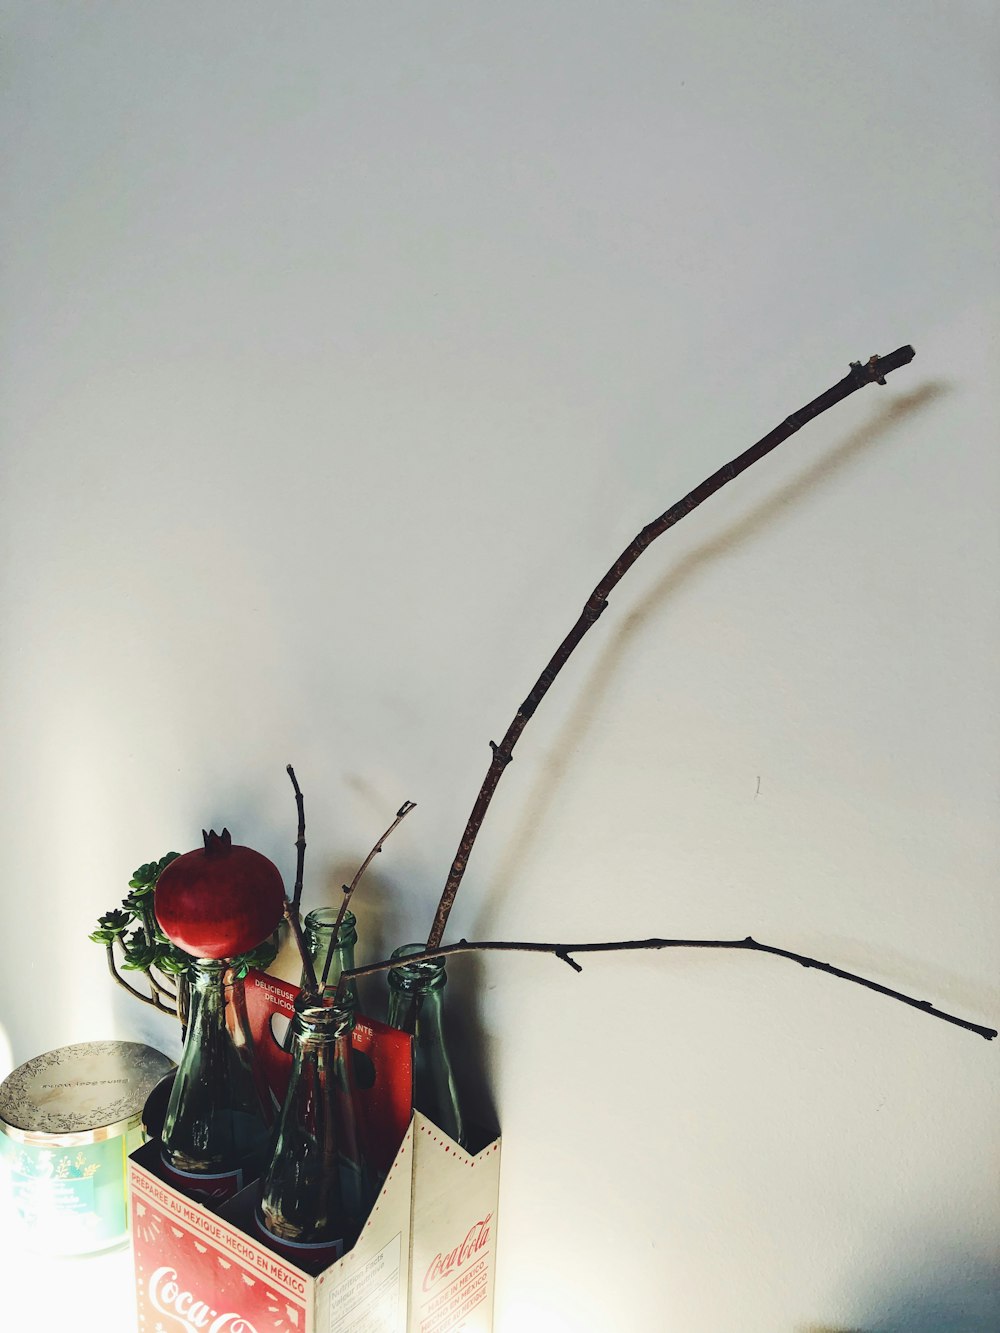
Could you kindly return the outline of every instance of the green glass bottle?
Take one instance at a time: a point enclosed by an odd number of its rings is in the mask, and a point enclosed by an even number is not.
[[[262,1180],[256,1220],[262,1239],[273,1249],[307,1271],[320,1272],[351,1248],[375,1200],[375,1183],[365,1153],[357,1111],[350,1053],[354,1014],[352,1001],[336,1004],[301,992],[295,999],[292,1026],[292,1071],[278,1121],[271,1160]]]
[[[426,1115],[442,1130],[462,1146],[467,1146],[466,1133],[443,1027],[443,995],[447,979],[444,958],[406,964],[401,960],[424,951],[424,944],[411,944],[395,949],[391,958],[402,962],[388,972],[389,1000],[388,1021],[391,1026],[413,1034],[414,1108]]]
[[[333,936],[339,909],[321,908],[312,911],[306,916],[303,929],[305,942],[316,971],[317,981],[321,980],[327,957],[332,945],[333,955],[327,977],[326,989],[329,994],[337,988],[341,973],[354,967],[354,952],[357,941],[357,925],[355,915],[346,910],[335,942]],[[351,981],[345,984],[344,990],[357,1005],[356,983]]]
[[[321,980],[331,946],[333,950],[325,991],[328,996],[336,991],[341,973],[354,967],[354,951],[357,940],[356,917],[349,910],[345,912],[335,943],[334,934],[339,908],[320,908],[310,912],[303,922],[303,938],[315,970],[317,982]],[[357,990],[355,981],[345,983],[344,992],[357,1008]],[[290,1021],[282,1042],[283,1049],[288,1053],[292,1051],[292,1025]],[[307,979],[303,970],[299,984],[303,988],[307,985]]]
[[[161,1137],[161,1153],[164,1175],[178,1190],[200,1201],[218,1203],[230,1197],[261,1173],[273,1123],[273,1102],[265,1084],[260,1064],[256,1061],[247,1017],[243,979],[237,978],[227,959],[195,959],[190,970],[190,1010],[186,1038],[166,1109]]]

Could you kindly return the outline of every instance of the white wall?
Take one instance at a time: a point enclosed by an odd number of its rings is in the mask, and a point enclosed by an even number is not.
[[[487,821],[452,919],[451,936],[590,940],[652,934],[757,938],[826,959],[983,1023],[997,1026],[998,552],[995,7],[979,3],[535,3],[57,4],[4,4],[3,417],[2,888],[6,922],[0,1016],[14,1062],[75,1039],[173,1035],[113,988],[88,932],[140,863],[222,824],[293,872],[294,809],[283,766],[294,761],[307,798],[309,902],[331,895],[405,797],[420,805],[379,860],[358,911],[368,957],[424,932],[490,751],[597,579],[639,528],[711,471],[871,354],[913,342],[915,363],[824,417],[652,548],[633,570],[527,730]],[[981,1332],[997,1320],[997,1046],[866,991],[770,957],[681,952],[591,960],[578,978],[556,961],[522,957],[453,965],[451,987],[478,1033],[505,1133],[498,1327],[501,1333]]]

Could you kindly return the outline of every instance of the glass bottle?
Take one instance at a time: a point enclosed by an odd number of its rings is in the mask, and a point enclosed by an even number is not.
[[[327,994],[336,989],[342,971],[351,970],[354,966],[354,950],[357,940],[357,925],[355,915],[349,910],[345,911],[335,943],[333,939],[339,908],[319,908],[309,912],[304,921],[304,939],[316,971],[317,983],[321,980],[327,957],[332,943],[333,955],[327,977],[326,988]],[[345,984],[344,990],[356,1005],[357,999],[356,984],[353,980]]]
[[[273,1120],[273,1103],[255,1054],[247,1017],[243,979],[236,976],[228,960],[194,959],[190,972],[190,1013],[184,1045],[165,1114],[161,1139],[163,1174],[180,1191],[203,1202],[222,1202],[259,1175],[263,1166]]]
[[[324,992],[330,996],[337,988],[341,973],[354,967],[354,950],[357,940],[356,918],[350,910],[345,911],[336,943],[333,943],[334,934],[339,908],[319,908],[308,913],[303,924],[303,938],[315,970],[317,982],[321,981],[324,968],[332,943],[333,952]],[[353,980],[345,983],[344,990],[356,1008],[357,1002],[357,985]],[[292,1025],[290,1022],[281,1045],[286,1052],[292,1052]],[[303,970],[299,984],[302,989],[307,985],[307,979]]]
[[[388,973],[389,998],[388,1021],[391,1026],[413,1034],[414,1108],[426,1115],[442,1130],[463,1147],[468,1144],[450,1059],[444,1037],[442,1016],[443,994],[447,979],[444,958],[394,966]],[[390,957],[401,960],[424,951],[424,944],[410,944],[396,949]]]
[[[351,1034],[354,1023],[353,1001],[333,1003],[302,992],[295,998],[291,1030],[293,1062],[287,1091],[279,1117],[271,1162],[263,1177],[256,1221],[265,1243],[306,1271],[320,1272],[345,1253],[354,1243],[374,1202],[375,1186],[364,1149],[357,1112],[351,1057]]]

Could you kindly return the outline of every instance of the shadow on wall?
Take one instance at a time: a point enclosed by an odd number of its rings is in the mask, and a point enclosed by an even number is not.
[[[910,1273],[899,1274],[893,1281],[894,1291],[883,1290],[866,1298],[863,1303],[872,1311],[860,1323],[847,1326],[810,1323],[797,1328],[795,1333],[997,1333],[1000,1328],[1000,1267],[977,1256],[953,1254],[938,1265],[915,1266]]]
[[[523,825],[508,838],[508,852],[490,879],[470,936],[489,937],[493,924],[502,917],[502,902],[545,823],[547,813],[579,743],[613,685],[619,664],[645,625],[689,579],[695,577],[704,566],[738,548],[813,490],[817,489],[950,390],[948,384],[932,381],[893,399],[840,444],[718,536],[698,546],[673,565],[607,641],[580,694],[580,698],[544,762],[537,782],[524,802]],[[480,1099],[466,1108],[481,1125],[497,1126],[496,1109],[490,1093],[491,1046],[483,1022],[479,986],[482,964],[476,955],[465,955],[450,984],[452,1003],[447,1012],[448,1037],[457,1066],[470,1072],[464,1094],[477,1089]],[[912,1323],[912,1333],[965,1333],[966,1325],[936,1325],[932,1323]],[[911,1326],[890,1321],[867,1325],[858,1333],[911,1333]],[[989,1333],[992,1324],[968,1325],[969,1333]],[[822,1333],[818,1326],[808,1333]]]
[[[447,1001],[443,1010],[447,1042],[459,1083],[460,1100],[468,1120],[494,1136],[499,1126],[492,1093],[491,1060],[492,1045],[482,1018],[483,964],[477,955],[465,955],[449,964]],[[405,887],[395,882],[388,868],[384,877],[373,868],[368,871],[351,905],[358,918],[359,939],[356,960],[358,964],[388,957],[397,946],[422,935],[409,919],[410,912],[404,896]],[[387,979],[384,974],[360,979],[358,985],[361,1011],[370,1016],[385,1021],[388,1001]],[[339,861],[327,877],[327,899],[336,904],[342,883],[349,882],[356,868]],[[407,923],[410,935],[404,939],[399,929],[402,921]]]
[[[865,1333],[926,1333],[996,1333],[1000,1328],[1000,1266],[978,1256],[952,1255],[948,1262],[932,1269],[921,1268],[902,1278],[897,1292],[877,1297],[871,1302],[873,1313],[864,1323]]]
[[[720,535],[694,548],[671,568],[619,626],[604,647],[580,693],[579,700],[547,756],[534,788],[522,805],[525,813],[521,827],[508,838],[509,853],[493,875],[484,899],[485,905],[476,920],[473,936],[488,937],[493,923],[502,916],[501,905],[505,894],[518,879],[520,870],[545,822],[549,809],[574,753],[611,688],[621,660],[650,619],[661,612],[674,594],[711,562],[729,554],[780,517],[782,513],[835,476],[933,402],[950,392],[945,382],[931,381],[885,405],[864,425]]]

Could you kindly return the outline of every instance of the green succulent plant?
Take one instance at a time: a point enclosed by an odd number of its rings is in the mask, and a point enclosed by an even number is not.
[[[109,969],[116,981],[137,998],[162,1010],[184,1018],[181,989],[193,962],[192,957],[172,943],[161,930],[154,911],[154,888],[163,869],[181,854],[171,851],[159,859],[138,866],[129,881],[129,890],[119,907],[100,916],[96,928],[88,935],[91,940],[105,947]],[[244,978],[251,968],[264,970],[277,954],[277,944],[271,938],[251,952],[240,955],[231,961],[237,978]],[[149,994],[144,994],[124,979],[122,972],[143,973],[149,986]]]

